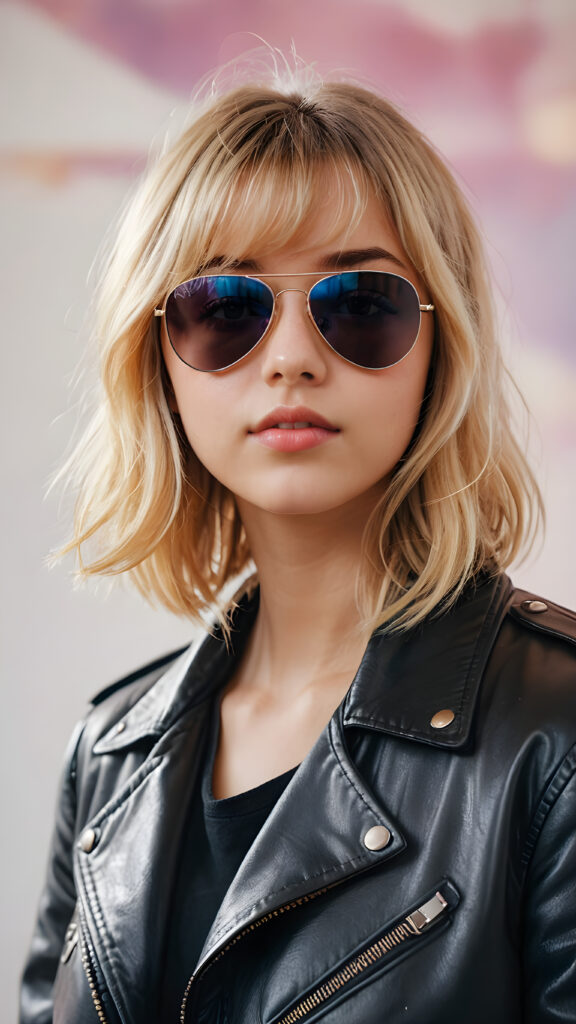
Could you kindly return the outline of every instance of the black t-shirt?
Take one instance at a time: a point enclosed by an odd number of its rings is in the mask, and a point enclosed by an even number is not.
[[[202,784],[195,792],[187,815],[177,876],[173,892],[160,1007],[161,1019],[178,1020],[181,1003],[187,985],[197,963],[206,938],[225,895],[240,865],[273,808],[295,772],[295,768],[253,789],[229,798],[217,800],[212,795],[213,764],[219,736],[219,701],[213,711],[211,736],[205,761]]]

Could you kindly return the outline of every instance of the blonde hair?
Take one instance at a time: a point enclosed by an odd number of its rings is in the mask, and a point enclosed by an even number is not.
[[[199,463],[167,401],[168,385],[152,311],[175,286],[226,252],[238,260],[299,241],[329,172],[334,185],[334,232],[359,221],[369,195],[376,193],[435,306],[435,338],[429,390],[417,432],[367,524],[357,598],[366,624],[405,630],[453,601],[465,584],[482,570],[497,571],[509,564],[532,535],[542,511],[537,485],[512,431],[482,245],[470,211],[450,172],[427,140],[390,103],[355,84],[307,80],[303,86],[248,83],[206,102],[191,124],[148,171],[126,213],[99,291],[96,331],[100,347],[102,392],[100,408],[66,470],[79,488],[73,539],[63,551],[77,550],[81,575],[128,573],[147,598],[157,598],[175,612],[201,617],[209,610],[225,620],[219,601],[226,584],[250,567],[250,552],[233,496]],[[92,549],[88,561],[83,554],[87,541]]]

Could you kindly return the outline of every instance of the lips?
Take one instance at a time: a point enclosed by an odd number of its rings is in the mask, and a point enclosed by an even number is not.
[[[292,423],[288,422],[275,424],[275,427],[279,429],[302,429],[315,425],[310,422],[304,422],[298,422]]]
[[[249,432],[259,444],[278,453],[283,457],[305,452],[324,444],[337,436],[341,432],[339,428],[317,413],[305,407],[287,407],[281,406],[275,408],[261,420]]]
[[[271,429],[290,430],[298,430],[310,428],[316,428],[337,433],[339,428],[314,411],[304,407],[285,407],[281,406],[274,409],[261,420],[248,432],[255,434]]]

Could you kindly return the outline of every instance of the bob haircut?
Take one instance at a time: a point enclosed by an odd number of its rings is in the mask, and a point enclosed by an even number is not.
[[[329,181],[332,196],[334,236],[359,222],[368,198],[375,193],[435,306],[434,348],[427,392],[415,436],[382,493],[366,528],[356,596],[365,627],[404,630],[447,607],[478,573],[506,568],[532,536],[543,512],[540,494],[521,448],[513,436],[484,257],[479,234],[459,187],[431,145],[389,102],[351,83],[299,80],[293,76],[287,89],[279,81],[246,83],[204,102],[192,122],[146,173],[125,214],[98,292],[96,331],[100,350],[102,381],[100,408],[64,471],[78,491],[73,540],[60,552],[77,551],[80,575],[128,573],[143,594],[175,611],[204,621],[209,611],[228,630],[223,596],[229,584],[254,566],[233,496],[199,463],[170,407],[170,384],[163,364],[154,310],[174,287],[225,255],[232,263],[300,242]]]

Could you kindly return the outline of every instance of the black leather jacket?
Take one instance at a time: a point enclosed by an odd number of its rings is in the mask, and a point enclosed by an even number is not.
[[[502,1024],[576,1021],[576,616],[514,590],[503,576],[470,590],[453,610],[402,637],[373,636],[348,695],[289,784],[241,866],[225,898],[183,998],[181,1021],[208,1024],[312,1024]],[[231,662],[220,637],[209,637],[203,644],[136,674],[99,696],[70,748],[45,893],[24,981],[21,1022],[156,1024],[155,1008],[184,811],[199,774],[209,701],[225,678]],[[239,612],[237,637],[245,635],[255,611],[251,605]]]

